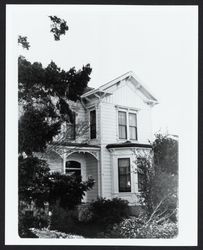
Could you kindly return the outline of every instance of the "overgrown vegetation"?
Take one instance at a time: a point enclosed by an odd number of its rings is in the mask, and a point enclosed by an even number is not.
[[[83,66],[81,70],[77,70],[73,67],[67,71],[61,69],[52,61],[45,69],[40,62],[31,63],[22,56],[18,57],[18,83],[19,120],[19,163],[18,167],[19,179],[19,236],[24,237],[29,236],[29,227],[35,226],[39,228],[42,223],[43,211],[36,213],[40,209],[45,209],[45,202],[49,203],[50,209],[57,204],[64,208],[72,209],[79,204],[86,191],[92,187],[94,183],[92,179],[84,182],[77,178],[49,172],[49,169],[45,161],[38,158],[36,153],[42,153],[46,151],[48,145],[52,143],[53,139],[60,131],[62,123],[67,122],[73,123],[75,114],[71,109],[67,100],[75,101],[79,100],[85,89],[90,79],[90,75],[92,70],[89,64]],[[50,16],[52,27],[51,31],[54,35],[55,40],[60,40],[60,36],[65,34],[68,28],[65,21],[55,16]],[[30,47],[26,37],[18,36],[18,43],[28,50]],[[29,210],[31,212],[28,217]]]
[[[108,228],[110,228],[116,223],[120,223],[124,219],[129,217],[128,201],[117,198],[113,198],[112,200],[103,198],[99,198],[91,203],[80,205],[77,210],[66,209],[56,206],[51,217],[51,229],[61,231],[67,233],[73,233],[84,236],[90,238],[101,237]]]

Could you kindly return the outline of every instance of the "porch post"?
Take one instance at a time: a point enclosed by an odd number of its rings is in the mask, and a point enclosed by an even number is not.
[[[65,174],[66,166],[66,153],[64,153],[63,156],[63,174]]]

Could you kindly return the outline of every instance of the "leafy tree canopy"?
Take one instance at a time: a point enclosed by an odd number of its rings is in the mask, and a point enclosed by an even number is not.
[[[156,134],[156,138],[152,145],[154,153],[154,158],[155,170],[157,171],[161,171],[172,174],[177,174],[178,172],[178,141],[169,137],[168,135]]]
[[[24,152],[30,155],[34,152],[42,152],[46,149],[46,144],[51,142],[53,137],[60,132],[60,126],[63,121],[73,122],[74,115],[69,106],[67,100],[77,101],[83,93],[90,79],[91,68],[89,64],[83,66],[82,70],[75,71],[77,69],[72,68],[68,71],[61,70],[53,61],[45,68],[43,68],[42,64],[37,62],[32,63],[26,60],[24,57],[20,56],[18,60],[18,66],[19,74],[18,78],[19,84],[19,102],[23,109],[23,116],[20,117],[19,122],[19,151],[20,153]]]
[[[27,38],[26,36],[20,36],[19,34],[18,39],[18,44],[21,44],[23,48],[27,49],[28,51],[30,47],[29,41],[28,43]]]
[[[65,20],[61,19],[56,16],[49,16],[50,19],[52,23],[51,26],[51,28],[50,33],[51,31],[54,35],[54,39],[59,42],[61,34],[62,35],[65,35],[66,31],[70,30],[69,29],[68,25],[67,27],[67,22]]]

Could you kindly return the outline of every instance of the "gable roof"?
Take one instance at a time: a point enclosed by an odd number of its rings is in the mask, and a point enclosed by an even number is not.
[[[129,80],[133,83],[137,90],[139,90],[145,97],[149,102],[150,103],[157,104],[158,102],[156,98],[151,94],[151,91],[147,90],[142,81],[136,76],[134,72],[130,71],[120,76],[105,84],[100,86],[99,88],[93,89],[85,93],[80,97],[85,98],[86,98],[89,96],[97,94],[105,94],[110,95],[112,94],[108,89],[114,85],[126,79],[131,79]]]

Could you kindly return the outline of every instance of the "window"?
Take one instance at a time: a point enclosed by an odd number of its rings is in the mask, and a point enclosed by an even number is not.
[[[92,110],[91,112],[90,110],[90,137],[91,139],[95,139],[96,137],[96,110]]]
[[[122,139],[127,139],[127,125],[126,112],[120,111],[118,113],[119,132],[119,138]]]
[[[137,121],[136,114],[134,113],[129,113],[129,129],[130,139],[138,140],[137,139]]]
[[[136,140],[137,140],[137,114],[132,112],[128,112],[127,110],[125,111],[118,111],[118,127],[119,139]]]
[[[119,184],[119,192],[131,192],[131,181],[130,164],[130,159],[128,158],[122,158],[118,159],[118,168]]]
[[[77,178],[81,178],[81,164],[79,162],[73,161],[67,161],[66,164],[65,172],[66,174],[71,176],[73,175]]]
[[[146,170],[144,166],[145,166],[146,160],[145,158],[137,158],[137,166],[138,182],[138,190],[139,192],[143,192],[145,190],[146,186],[146,179],[147,175],[146,174]]]

